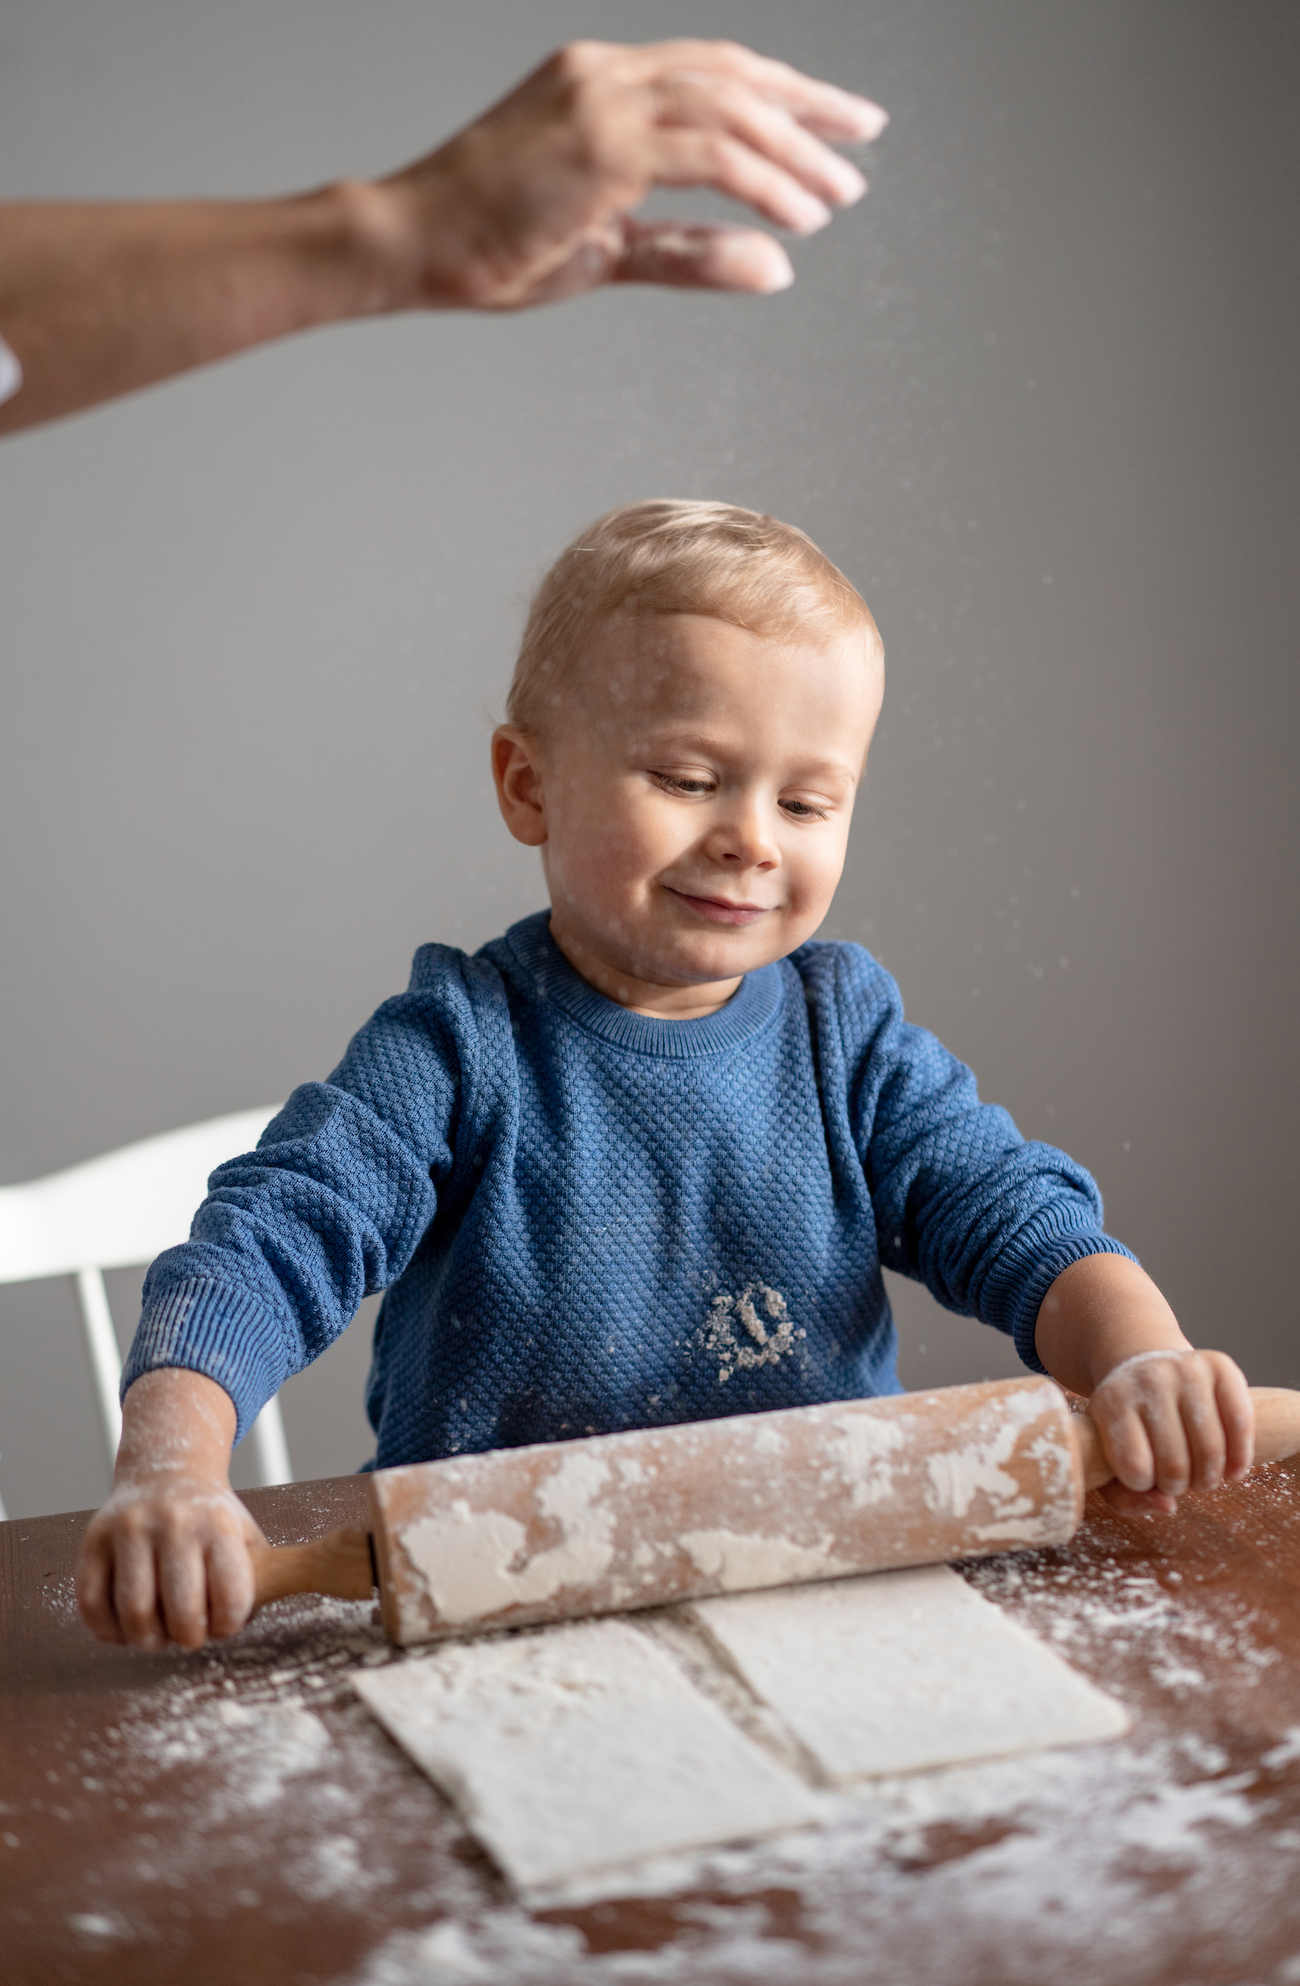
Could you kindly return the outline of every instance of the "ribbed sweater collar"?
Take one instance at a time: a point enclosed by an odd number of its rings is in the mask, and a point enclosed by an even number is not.
[[[580,977],[557,947],[549,931],[549,911],[541,911],[511,926],[502,942],[509,950],[518,971],[513,976],[537,1001],[557,1007],[578,1024],[625,1050],[667,1058],[689,1058],[725,1052],[748,1040],[769,1023],[782,1002],[782,977],[778,964],[770,964],[744,976],[733,998],[715,1014],[695,1019],[667,1020],[634,1013],[599,993]]]

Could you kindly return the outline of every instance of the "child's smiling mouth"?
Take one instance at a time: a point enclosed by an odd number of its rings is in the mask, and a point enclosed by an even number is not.
[[[664,884],[666,890],[710,922],[732,926],[747,926],[766,914],[771,907],[746,903],[737,903],[727,899],[698,895]]]

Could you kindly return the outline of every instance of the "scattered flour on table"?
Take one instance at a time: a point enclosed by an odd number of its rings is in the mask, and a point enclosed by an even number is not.
[[[1213,1610],[1184,1607],[1158,1580],[1086,1544],[1067,1553],[1020,1552],[967,1569],[985,1594],[1025,1599],[1021,1618],[1068,1653],[1108,1653],[1101,1672],[1121,1695],[1124,1664],[1138,1667],[1168,1695],[1168,1717],[1153,1711],[1131,1738],[1103,1746],[926,1772],[823,1795],[823,1826],[756,1845],[668,1858],[522,1904],[490,1901],[419,1931],[396,1933],[356,1971],[351,1986],[619,1986],[791,1986],[898,1986],[904,1954],[907,1986],[950,1986],[955,1977],[999,1978],[1000,1986],[1033,1986],[1068,1973],[1073,1986],[1146,1986],[1182,1954],[1190,1975],[1207,1951],[1232,1978],[1243,1904],[1300,1952],[1299,1828],[1277,1827],[1279,1799],[1295,1806],[1280,1776],[1300,1758],[1300,1723],[1264,1754],[1257,1770],[1240,1770],[1210,1732],[1187,1729],[1183,1706],[1205,1701],[1199,1680],[1208,1662],[1231,1664],[1247,1695],[1281,1658],[1258,1639],[1250,1609],[1218,1591]],[[633,1897],[660,1914],[663,1941],[654,1950],[590,1951],[576,1925],[544,1917]],[[1258,1977],[1242,1971],[1243,1986],[1300,1986],[1300,1957]],[[879,1953],[861,1935],[869,1922],[882,1926]]]
[[[503,1986],[597,1986],[635,1980],[652,1986],[788,1986],[796,1978],[827,1986],[897,1986],[896,1957],[902,1941],[916,1958],[907,1986],[948,1986],[954,1952],[943,1941],[943,1925],[960,1921],[971,1956],[1004,1949],[1009,1925],[1023,1938],[1024,1968],[1010,1962],[1005,1986],[1040,1986],[1064,1948],[1072,1954],[1072,1979],[1093,1986],[1127,1986],[1145,1975],[1127,1965],[1177,1932],[1187,1893],[1161,1893],[1160,1883],[1175,1872],[1191,1880],[1201,1906],[1230,1924],[1236,1908],[1232,1857],[1245,1855],[1260,1908],[1294,1889],[1294,1856],[1276,1855],[1261,1869],[1253,1827],[1261,1811],[1244,1796],[1250,1773],[1206,1784],[1167,1785],[1177,1758],[1142,1754],[1124,1744],[879,1782],[868,1792],[826,1797],[823,1828],[758,1846],[662,1860],[623,1878],[534,1899],[532,1908],[590,1905],[612,1897],[675,1897],[679,1928],[659,1949],[591,1954],[575,1925],[545,1921],[518,1905],[500,1905],[390,1938],[354,1975],[353,1986],[452,1986],[480,1980]],[[761,1898],[794,1890],[802,1900],[801,1928],[814,1947],[780,1934]],[[878,1971],[861,1943],[862,1925],[874,1916],[891,1925],[889,1952]],[[964,1832],[976,1844],[956,1858],[930,1866],[927,1861],[939,1831]],[[1082,1810],[1107,1819],[1103,1846],[1077,1829]],[[1036,1941],[1044,1922],[1055,1940],[1043,1956]]]
[[[1263,1755],[1260,1762],[1266,1768],[1274,1771],[1281,1770],[1300,1759],[1300,1727],[1291,1727],[1283,1736],[1279,1743]]]
[[[1056,1642],[1067,1655],[1073,1650],[1104,1650],[1109,1661],[1140,1657],[1145,1675],[1178,1702],[1209,1687],[1206,1662],[1240,1677],[1240,1688],[1248,1689],[1282,1659],[1278,1649],[1261,1645],[1255,1631],[1257,1623],[1251,1606],[1220,1591],[1214,1616],[1187,1606],[1177,1588],[1171,1594],[1151,1575],[1102,1558],[1089,1563],[1086,1591],[1068,1560],[1045,1578],[1036,1554],[1024,1552],[966,1567],[971,1584],[991,1598],[1030,1595],[1034,1606],[1026,1621],[1033,1631]]]
[[[130,1937],[130,1928],[122,1916],[101,1911],[71,1913],[67,1920],[69,1927],[79,1939],[94,1948],[101,1949],[110,1942],[124,1940]]]
[[[1089,1548],[1066,1554],[1019,1553],[972,1569],[977,1589],[1027,1602],[1022,1618],[1069,1654],[1106,1651],[1103,1673],[1122,1696],[1123,1664],[1138,1665],[1168,1694],[1169,1718],[1153,1713],[1133,1739],[1088,1750],[939,1771],[823,1796],[824,1825],[751,1847],[678,1856],[547,1899],[553,1909],[635,1896],[662,1915],[664,1941],[657,1949],[590,1952],[579,1929],[505,1900],[488,1870],[451,1852],[464,1840],[457,1821],[403,1764],[350,1691],[350,1671],[394,1660],[364,1602],[281,1602],[214,1657],[161,1664],[156,1685],[80,1763],[90,1779],[119,1782],[157,1827],[153,1841],[132,1832],[121,1849],[133,1885],[149,1878],[178,1896],[198,1873],[227,1882],[232,1904],[258,1906],[257,1857],[269,1857],[303,1899],[369,1911],[388,1903],[425,1929],[394,1932],[353,1974],[349,1986],[623,1986],[899,1986],[898,1951],[907,1950],[907,1986],[952,1986],[952,1927],[961,1925],[961,1972],[1018,1986],[1069,1975],[1073,1986],[1145,1986],[1170,1953],[1213,1948],[1229,1978],[1243,1895],[1257,1921],[1277,1926],[1280,1950],[1300,1951],[1299,1829],[1277,1825],[1296,1805],[1285,1776],[1300,1762],[1300,1721],[1265,1752],[1256,1773],[1236,1770],[1212,1732],[1188,1731],[1182,1710],[1206,1699],[1186,1673],[1228,1661],[1246,1693],[1282,1658],[1258,1640],[1249,1610],[1219,1592],[1213,1611],[1188,1609],[1157,1580]],[[109,1949],[135,1932],[93,1892],[68,1925],[88,1951]],[[387,1842],[428,1841],[430,1877],[417,1891],[394,1889]],[[1241,1972],[1242,1986],[1300,1986],[1300,1960],[1283,1959],[1264,1977]],[[797,1934],[763,1895],[795,1899]],[[46,1594],[46,1605],[74,1609],[71,1585]],[[861,1937],[867,1923],[883,1927],[879,1956]],[[196,1780],[191,1761],[202,1756],[215,1770]]]
[[[43,1586],[41,1595],[42,1605],[61,1622],[70,1624],[79,1620],[79,1612],[73,1577],[68,1576]]]
[[[313,1597],[280,1604],[258,1617],[217,1656],[161,1657],[155,1680],[135,1688],[118,1719],[80,1759],[88,1790],[110,1789],[138,1820],[106,1854],[99,1871],[106,1892],[151,1889],[182,1896],[191,1879],[223,1883],[233,1907],[258,1908],[262,1865],[274,1866],[276,1884],[312,1903],[368,1910],[376,1894],[393,1888],[392,1841],[424,1840],[443,1849],[438,1873],[416,1900],[423,1909],[479,1907],[485,1894],[482,1877],[447,1853],[462,1836],[454,1817],[422,1781],[417,1782],[355,1696],[349,1677],[395,1658],[372,1617],[372,1605]],[[73,1927],[83,1944],[110,1935],[90,1928],[98,1916],[99,1895],[88,1898]],[[111,1935],[133,1939],[135,1929],[122,1921]]]

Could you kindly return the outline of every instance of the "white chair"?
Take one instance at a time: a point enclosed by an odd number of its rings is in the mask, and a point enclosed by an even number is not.
[[[147,1263],[163,1250],[186,1239],[195,1210],[205,1196],[208,1175],[219,1163],[253,1148],[279,1105],[227,1115],[147,1139],[41,1179],[0,1188],[0,1285],[70,1274],[74,1278],[111,1467],[122,1434],[119,1395],[121,1363],[102,1271]],[[265,1405],[247,1436],[260,1483],[269,1486],[293,1480],[278,1400]]]

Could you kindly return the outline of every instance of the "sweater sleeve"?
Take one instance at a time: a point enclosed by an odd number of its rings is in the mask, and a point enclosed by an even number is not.
[[[973,1073],[926,1030],[906,1023],[897,984],[861,947],[846,945],[823,948],[836,953],[836,1010],[853,1131],[874,1208],[882,1265],[923,1282],[940,1304],[1009,1332],[1025,1365],[1043,1372],[1035,1347],[1037,1313],[1052,1282],[1070,1263],[1101,1252],[1136,1258],[1104,1231],[1101,1195],[1089,1173],[1059,1149],[1023,1138],[1006,1110],[980,1101]]]
[[[236,1406],[238,1441],[285,1379],[318,1357],[348,1324],[362,1298],[393,1283],[410,1260],[436,1212],[439,1185],[451,1175],[456,1124],[473,1089],[476,1036],[467,960],[440,946],[418,953],[410,991],[384,1005],[354,1038],[330,1079],[297,1087],[253,1151],[217,1167],[187,1242],[158,1256],[145,1280],[142,1316],[122,1377],[122,1394],[146,1370],[176,1366],[203,1373],[224,1387]]]

